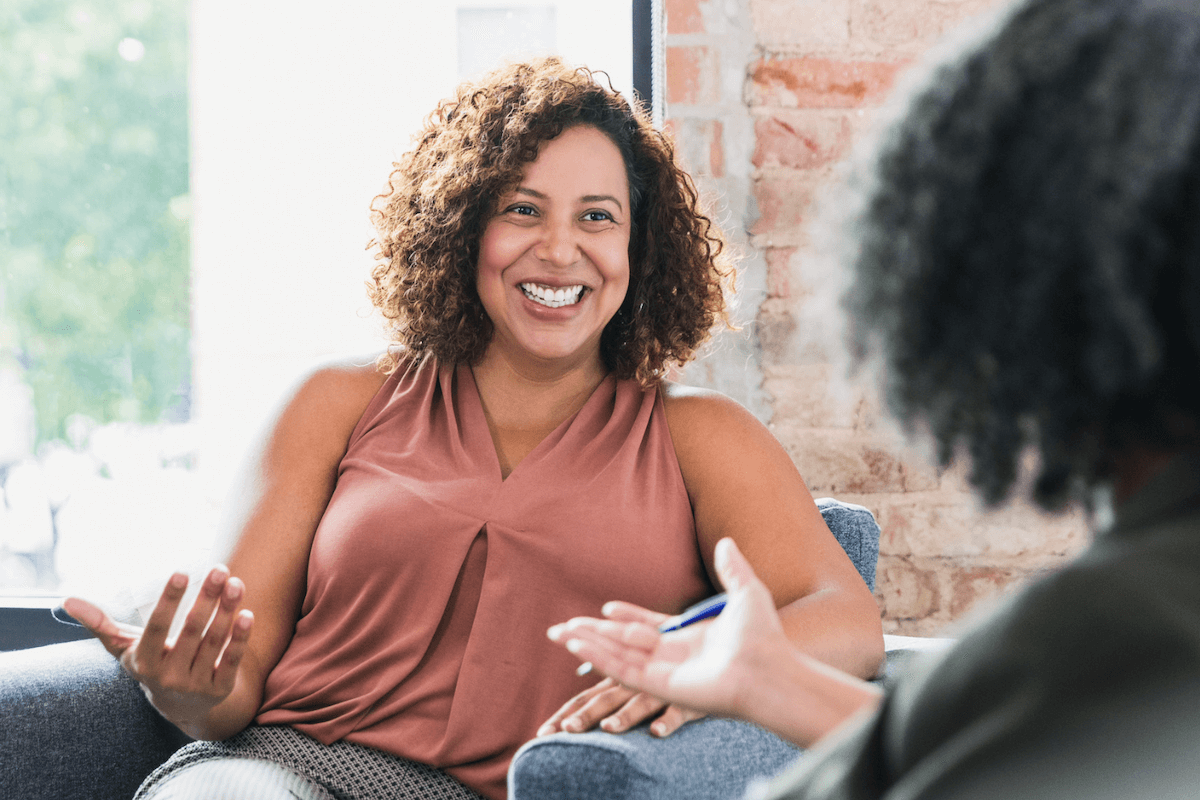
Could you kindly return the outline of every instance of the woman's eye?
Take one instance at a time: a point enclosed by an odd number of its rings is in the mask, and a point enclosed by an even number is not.
[[[521,204],[512,206],[507,210],[511,213],[514,213],[520,215],[530,216],[536,214],[536,209],[528,205]]]
[[[592,222],[603,221],[610,221],[613,219],[612,215],[605,211],[599,210],[592,210],[584,213],[584,220]]]

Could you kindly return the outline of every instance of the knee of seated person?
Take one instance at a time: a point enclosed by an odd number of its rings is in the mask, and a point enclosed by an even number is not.
[[[509,800],[588,800],[592,798],[614,800],[646,796],[647,780],[622,750],[620,737],[609,735],[559,733],[533,740],[522,747],[512,761],[508,776]]]

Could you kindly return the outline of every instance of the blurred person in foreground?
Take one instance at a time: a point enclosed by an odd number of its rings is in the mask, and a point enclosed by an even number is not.
[[[1037,456],[1030,494],[1046,510],[1081,502],[1091,515],[1095,539],[1078,559],[1008,599],[946,652],[917,664],[887,693],[815,660],[784,639],[767,593],[730,539],[717,544],[716,569],[732,600],[715,622],[664,635],[636,621],[634,608],[615,602],[604,606],[607,620],[577,619],[550,629],[550,636],[618,681],[689,707],[757,722],[800,745],[821,745],[752,796],[776,798],[1183,798],[1200,793],[1200,156],[1200,5],[1191,0],[1032,0],[1004,12],[933,66],[872,150],[852,226],[851,346],[859,363],[877,360],[890,408],[907,429],[931,434],[941,465],[969,456],[972,484],[988,505],[1004,502],[1021,483],[1023,453]]]

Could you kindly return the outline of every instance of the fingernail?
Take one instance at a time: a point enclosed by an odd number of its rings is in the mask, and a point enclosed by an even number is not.
[[[189,579],[186,574],[177,572],[172,575],[170,579],[170,584],[173,588],[180,589],[185,588]]]
[[[555,642],[562,632],[563,628],[563,624],[556,624],[548,629],[547,634],[548,638]]]
[[[583,646],[583,641],[576,639],[569,639],[565,645],[566,649],[573,654],[579,653]]]
[[[539,737],[548,735],[554,732],[553,726],[546,724],[548,725],[544,725],[538,729],[535,735]]]
[[[607,732],[618,732],[619,728],[619,721],[613,718],[606,718],[600,722],[600,727]]]
[[[603,605],[601,611],[603,616],[608,617],[612,615],[615,611],[616,607],[615,603],[610,602]]]
[[[660,723],[656,723],[651,726],[651,731],[654,735],[659,736],[664,736],[666,732],[666,728],[665,724]]]
[[[579,719],[571,718],[564,721],[561,725],[562,729],[567,732],[578,732],[582,731],[582,723]]]

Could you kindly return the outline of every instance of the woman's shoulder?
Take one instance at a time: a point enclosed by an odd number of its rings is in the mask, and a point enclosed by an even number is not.
[[[677,427],[702,435],[715,429],[764,428],[749,410],[732,398],[716,390],[686,385],[672,381],[663,380],[658,388],[663,401],[663,406],[673,433]]]
[[[281,410],[278,423],[286,434],[311,446],[326,442],[335,450],[343,448],[351,432],[389,376],[372,358],[335,360],[318,366],[300,378],[288,394]]]
[[[693,457],[702,460],[717,458],[737,458],[741,455],[752,457],[766,447],[780,447],[764,424],[744,406],[732,398],[716,390],[684,385],[670,381],[662,381],[660,388],[667,424],[681,461]]]
[[[373,357],[332,361],[316,367],[301,379],[294,394],[295,398],[322,406],[332,412],[342,407],[365,406],[375,395],[390,376]]]

